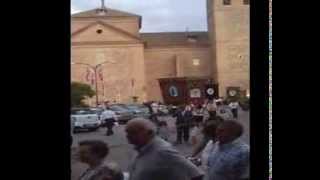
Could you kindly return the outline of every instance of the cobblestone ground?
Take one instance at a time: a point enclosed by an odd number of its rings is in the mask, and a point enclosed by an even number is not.
[[[128,164],[132,159],[135,154],[135,152],[132,145],[128,144],[126,138],[124,129],[125,125],[119,125],[114,128],[115,134],[112,136],[105,136],[106,128],[101,128],[95,132],[84,132],[78,133],[74,135],[74,141],[71,152],[71,167],[72,171],[71,176],[72,174],[71,180],[76,180],[79,176],[87,167],[86,165],[79,162],[73,157],[77,149],[77,146],[79,141],[92,139],[101,140],[107,143],[110,147],[110,153],[105,161],[111,162],[115,162],[119,164],[123,171],[127,171],[128,167]],[[244,126],[245,132],[242,138],[245,142],[249,143],[249,137],[250,133],[249,124],[249,112],[239,111],[239,120]],[[161,117],[162,120],[166,120],[168,123],[170,131],[170,135],[169,142],[175,142],[176,132],[174,124],[175,120],[174,118],[167,116],[169,117]],[[192,151],[192,148],[190,144],[182,144],[175,147],[184,155],[190,155]]]

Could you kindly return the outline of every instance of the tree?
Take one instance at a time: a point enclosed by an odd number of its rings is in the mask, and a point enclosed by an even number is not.
[[[71,106],[74,107],[81,107],[88,106],[82,101],[85,100],[86,98],[90,98],[94,96],[95,94],[94,89],[93,91],[89,85],[78,82],[72,82],[71,85]]]

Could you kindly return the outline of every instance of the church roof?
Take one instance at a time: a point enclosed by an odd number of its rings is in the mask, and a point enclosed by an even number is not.
[[[159,33],[140,33],[141,37],[141,38],[144,42],[147,48],[150,47],[168,47],[175,46],[202,47],[206,47],[210,45],[209,37],[208,32],[163,32]]]
[[[107,8],[105,8],[106,12],[102,14],[98,13],[102,11],[102,9],[100,8],[96,8],[94,9],[77,13],[71,15],[71,18],[74,19],[90,19],[94,18],[98,19],[102,18],[118,18],[131,17],[138,18],[139,20],[139,26],[141,29],[141,25],[142,17],[139,15],[134,14],[118,10]]]
[[[70,17],[75,18],[86,18],[99,17],[97,18],[104,17],[136,17],[141,18],[141,16],[139,15],[134,14],[118,10],[107,8],[106,9],[106,13],[101,15],[100,13],[99,15],[99,11],[101,11],[101,8],[98,8],[94,9],[77,13],[71,15],[73,16]]]
[[[140,38],[123,30],[116,27],[110,25],[102,21],[97,21],[93,22],[84,27],[79,29],[71,34],[71,36],[74,36],[81,33],[81,32],[85,31],[93,26],[97,25],[98,24],[99,24],[110,29],[119,33],[126,36],[136,40],[140,41]]]

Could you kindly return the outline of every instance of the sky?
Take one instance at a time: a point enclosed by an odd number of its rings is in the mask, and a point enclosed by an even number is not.
[[[206,3],[206,0],[105,0],[105,6],[112,9],[115,9],[135,14],[142,16],[142,25],[141,32],[183,32],[187,30],[190,31],[207,31]],[[79,12],[93,9],[101,6],[101,0],[71,0],[71,14]]]

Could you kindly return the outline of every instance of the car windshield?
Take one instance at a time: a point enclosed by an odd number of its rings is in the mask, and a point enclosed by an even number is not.
[[[132,110],[136,110],[140,108],[140,107],[133,105],[132,105],[125,106],[129,109]]]
[[[100,114],[104,111],[101,109],[91,109],[89,110],[95,113]]]
[[[114,111],[125,111],[125,109],[119,106],[111,106],[110,109]]]
[[[92,114],[96,114],[96,112],[92,110],[88,109],[76,109],[78,110],[73,110],[70,112],[74,115],[79,115]]]

